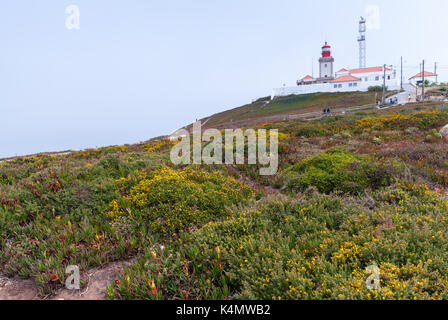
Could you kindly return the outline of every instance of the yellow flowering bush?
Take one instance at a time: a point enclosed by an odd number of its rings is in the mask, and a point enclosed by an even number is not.
[[[438,110],[425,110],[417,112],[408,115],[396,113],[374,116],[366,117],[356,122],[356,127],[359,128],[366,129],[364,128],[374,129],[397,128],[412,127],[414,124],[422,128],[427,128],[431,124],[441,119],[446,118],[446,113]]]
[[[163,149],[167,149],[171,147],[176,144],[178,143],[176,142],[172,142],[171,140],[167,139],[160,139],[162,140],[158,140],[152,141],[144,145],[144,149],[149,152],[155,152],[160,151]]]
[[[140,171],[123,179],[118,180],[120,192],[124,195],[120,198],[112,201],[105,215],[112,219],[122,216],[129,216],[147,223],[151,231],[166,234],[180,231],[194,224],[199,224],[225,215],[227,206],[247,201],[254,196],[254,191],[233,178],[226,177],[217,172],[209,172],[190,169],[177,170],[167,167],[163,167],[148,174]]]

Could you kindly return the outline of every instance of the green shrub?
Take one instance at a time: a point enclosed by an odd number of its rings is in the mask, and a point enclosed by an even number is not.
[[[382,143],[382,139],[379,137],[373,137],[372,142],[373,140],[373,143],[380,145]]]
[[[352,138],[352,136],[350,132],[346,131],[344,131],[343,133],[342,131],[342,136],[344,139],[348,139]]]
[[[414,127],[410,127],[406,129],[404,130],[406,131],[404,131],[406,135],[411,135],[418,132],[419,130],[419,128]]]
[[[434,130],[431,130],[432,135],[436,138],[441,139],[443,139],[443,137],[441,133],[436,129],[432,129]]]
[[[368,86],[368,91],[371,92],[382,92],[383,90],[383,86],[370,86],[369,88]],[[386,89],[387,91],[387,86]]]
[[[295,135],[299,137],[305,137],[307,138],[321,136],[325,136],[328,134],[327,130],[320,126],[316,125],[308,125],[306,126],[302,126],[294,130]]]
[[[376,164],[367,156],[356,155],[342,148],[334,148],[300,162],[285,170],[284,175],[289,181],[288,185],[290,190],[299,191],[305,191],[309,186],[316,186],[321,193],[329,193],[337,190],[349,193],[363,192],[367,188],[377,188],[391,184],[393,180],[392,173],[387,170],[381,165]]]

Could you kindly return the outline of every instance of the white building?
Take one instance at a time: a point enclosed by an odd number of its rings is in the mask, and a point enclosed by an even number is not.
[[[281,96],[296,95],[323,92],[339,92],[362,91],[367,91],[370,86],[383,86],[384,73],[386,78],[386,87],[390,90],[399,90],[399,85],[397,81],[396,71],[387,67],[385,73],[382,66],[365,68],[351,69],[344,68],[333,74],[334,63],[334,59],[331,55],[331,48],[326,42],[322,49],[322,56],[319,60],[319,78],[314,78],[308,75],[297,82],[297,86],[289,87],[275,88],[271,98]]]
[[[423,83],[423,77],[424,79],[426,83],[427,80],[430,84],[434,83],[437,83],[437,79],[438,75],[434,73],[426,71],[424,71],[424,77],[423,76],[423,73],[421,72],[415,75],[409,79],[410,83],[411,83],[415,85],[420,85]]]

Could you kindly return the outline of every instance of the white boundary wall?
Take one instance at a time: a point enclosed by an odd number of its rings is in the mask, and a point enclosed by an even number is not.
[[[337,84],[343,86],[335,88],[334,85],[337,83],[327,83],[307,85],[297,86],[293,87],[289,87],[275,88],[271,97],[271,99],[282,96],[295,95],[308,94],[322,92],[351,92],[360,91],[364,92],[368,91],[368,88],[372,86],[382,86],[382,81],[378,82],[379,81],[357,81],[357,86],[349,86],[350,82],[339,83]],[[387,80],[386,83],[388,90],[399,90],[400,87],[395,79]]]

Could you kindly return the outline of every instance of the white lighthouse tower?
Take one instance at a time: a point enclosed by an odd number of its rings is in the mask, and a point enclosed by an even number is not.
[[[334,59],[331,55],[331,47],[326,41],[325,44],[322,48],[322,55],[320,59],[319,60],[319,77],[318,81],[321,82],[325,83],[330,81],[334,79],[334,68],[333,70]]]

